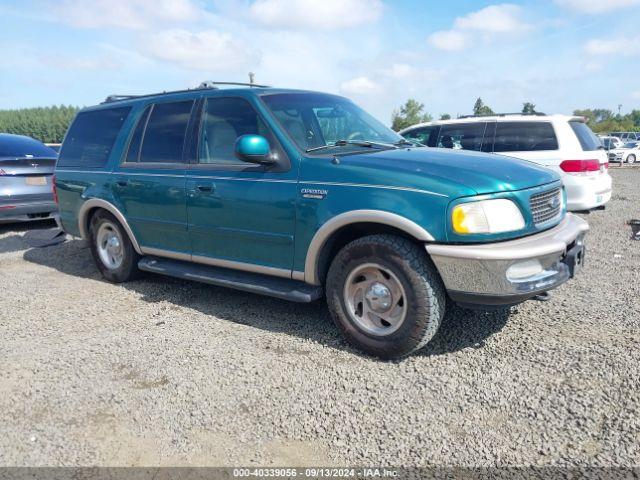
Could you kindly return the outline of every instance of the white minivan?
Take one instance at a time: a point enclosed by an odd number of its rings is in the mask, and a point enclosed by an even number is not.
[[[419,124],[398,132],[409,140],[431,147],[474,150],[514,157],[534,162],[554,170],[561,175],[567,194],[567,209],[573,211],[583,211],[601,207],[611,199],[612,181],[608,171],[608,158],[601,141],[586,124],[584,118],[575,116],[532,114],[503,114],[491,116],[471,116]]]

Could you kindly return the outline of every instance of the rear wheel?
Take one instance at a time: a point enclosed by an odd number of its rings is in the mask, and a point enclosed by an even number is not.
[[[632,164],[636,162],[636,156],[632,154],[627,157],[627,162],[630,164]]]
[[[328,305],[334,321],[353,345],[370,354],[385,358],[396,358],[405,356],[423,347],[435,335],[444,314],[446,300],[445,289],[437,272],[424,249],[404,238],[390,235],[372,235],[353,241],[342,249],[334,259],[329,270],[326,284]]]
[[[111,213],[101,210],[92,216],[89,231],[91,252],[96,266],[107,280],[116,283],[124,282],[137,276],[139,272],[137,267],[139,256],[135,250],[128,236],[121,225]]]

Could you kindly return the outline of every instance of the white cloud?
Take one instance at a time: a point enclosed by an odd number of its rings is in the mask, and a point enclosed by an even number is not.
[[[587,72],[593,73],[602,71],[604,69],[604,65],[602,63],[594,61],[589,61],[585,63],[584,68]]]
[[[638,90],[631,93],[631,98],[635,99],[636,100],[640,100],[640,90]]]
[[[257,22],[269,27],[280,28],[311,28],[328,30],[355,26],[373,22],[380,18],[383,8],[381,0],[256,0],[250,7],[251,14]]]
[[[392,65],[390,69],[386,72],[389,77],[396,79],[404,79],[412,76],[415,72],[415,68],[410,65],[401,63],[397,63]]]
[[[170,63],[184,68],[196,70],[206,70],[214,72],[227,72],[250,68],[258,61],[258,55],[241,42],[228,33],[211,30],[194,33],[180,29],[171,29],[145,36],[141,46],[141,50],[156,59]]]
[[[462,50],[468,46],[468,35],[457,30],[444,30],[435,32],[428,37],[428,42],[437,49],[448,51],[455,51]]]
[[[530,30],[531,26],[522,20],[522,8],[517,5],[505,3],[497,5],[491,5],[475,12],[456,18],[452,29],[437,31],[428,36],[428,42],[434,47],[441,50],[450,51],[462,50],[469,45],[477,34],[483,34],[485,39],[493,35],[519,33]]]
[[[91,1],[81,0],[65,0],[59,4],[55,4],[51,9],[58,20],[79,28],[91,28],[114,27],[132,29],[145,29],[159,22],[185,22],[197,20],[203,11],[190,0],[95,0]]]
[[[637,47],[639,41],[640,43],[640,36],[638,37],[630,37],[624,38],[622,37],[606,39],[593,39],[589,41],[583,46],[587,54],[595,56],[602,55],[619,55],[628,56],[638,54]]]
[[[374,93],[379,90],[379,86],[374,82],[367,77],[361,76],[342,83],[340,87],[341,91],[347,94],[367,94]]]
[[[640,0],[556,0],[556,3],[561,6],[572,10],[579,13],[594,14],[599,14],[611,11],[615,11],[624,8],[636,6],[640,6]]]
[[[513,4],[501,4],[499,5],[491,5],[478,11],[456,19],[453,26],[457,29],[465,30],[475,30],[484,32],[503,33],[519,31],[524,30],[530,27],[520,19],[521,13],[521,7]]]

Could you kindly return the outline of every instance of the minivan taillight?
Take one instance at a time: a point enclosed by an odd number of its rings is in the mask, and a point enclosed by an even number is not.
[[[560,163],[560,167],[564,172],[571,173],[577,173],[596,172],[600,170],[600,164],[598,160],[594,159],[592,160],[565,160]]]
[[[57,195],[56,178],[54,174],[52,177],[52,190],[54,202],[57,204],[55,205],[59,205],[58,194]]]

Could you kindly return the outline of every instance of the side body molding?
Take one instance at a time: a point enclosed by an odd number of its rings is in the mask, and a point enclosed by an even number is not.
[[[79,230],[83,239],[88,239],[88,233],[87,218],[91,209],[96,208],[101,208],[106,210],[113,214],[123,227],[132,243],[134,248],[138,254],[142,254],[140,247],[124,215],[112,204],[104,200],[95,198],[91,198],[83,203],[78,213]]]
[[[406,218],[396,214],[384,211],[376,210],[355,210],[340,214],[332,218],[322,225],[313,238],[308,248],[305,261],[304,282],[315,285],[320,285],[320,281],[318,269],[318,260],[323,247],[332,234],[341,228],[351,224],[362,223],[376,223],[391,226],[403,231],[420,241],[431,242],[435,240],[433,236],[426,230],[414,222]]]

